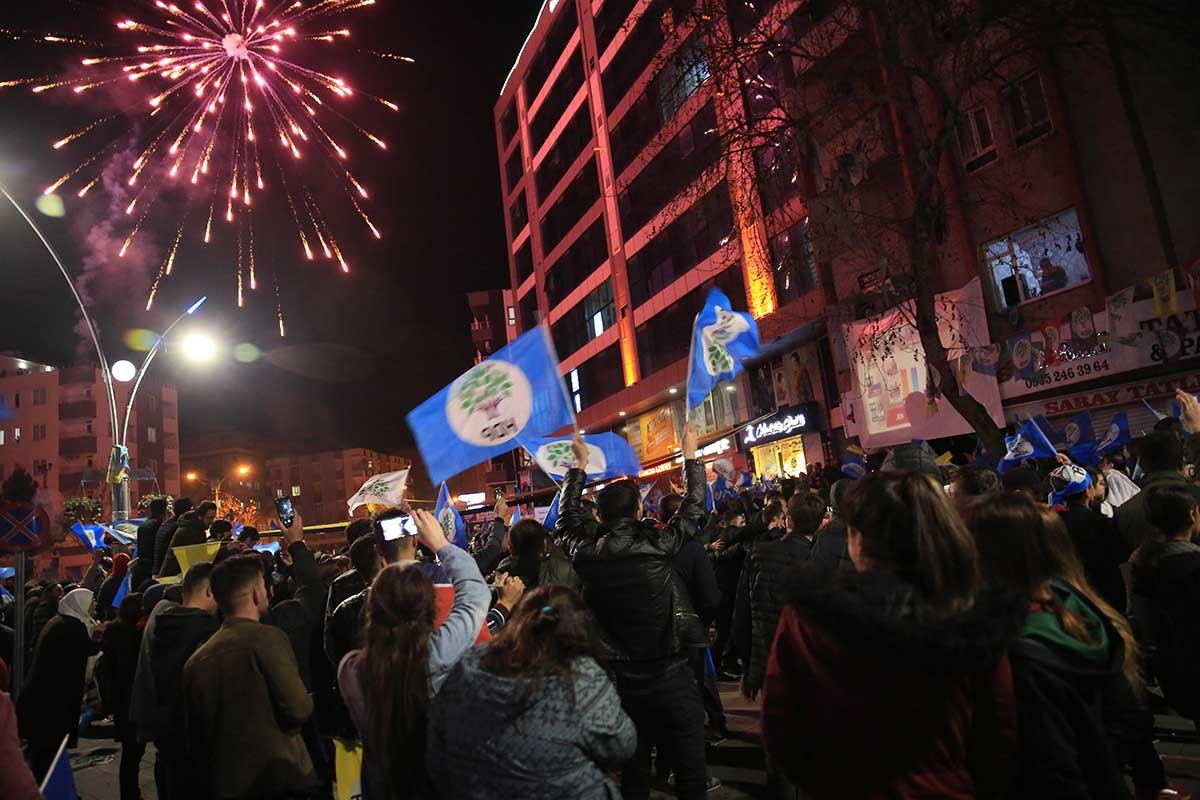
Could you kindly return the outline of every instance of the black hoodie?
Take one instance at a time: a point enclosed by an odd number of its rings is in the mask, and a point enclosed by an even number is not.
[[[1018,712],[1019,766],[1010,789],[1011,798],[1042,798],[1058,800],[1099,800],[1129,797],[1121,770],[1122,754],[1146,733],[1147,720],[1123,674],[1124,644],[1115,628],[1088,599],[1067,585],[1055,581],[1052,586],[1058,602],[1081,618],[1092,636],[1092,643],[1083,643],[1065,633],[1056,612],[1036,609],[1029,614],[1022,636],[1013,643],[1010,653]]]
[[[184,736],[182,705],[183,693],[181,682],[184,665],[193,652],[219,629],[218,617],[199,609],[185,607],[164,599],[155,607],[144,630],[133,687],[130,717],[137,724],[139,740],[152,741]]]

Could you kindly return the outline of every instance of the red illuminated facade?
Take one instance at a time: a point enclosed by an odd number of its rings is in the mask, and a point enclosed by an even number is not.
[[[808,225],[820,214],[821,174],[772,175],[769,154],[726,157],[718,135],[756,111],[747,81],[719,78],[706,62],[706,37],[788,29],[802,37],[833,23],[839,4],[793,0],[712,3],[717,19],[702,31],[695,4],[684,0],[547,0],[503,87],[494,113],[517,330],[548,322],[583,429],[615,429],[628,435],[646,466],[671,457],[673,441],[661,409],[678,420],[692,320],[709,285],[716,285],[757,318],[769,353],[762,368],[705,405],[700,426],[715,450],[743,424],[791,404],[817,403],[821,431],[802,434],[807,464],[829,459],[842,442],[840,399],[850,384],[850,368],[830,341],[829,318],[856,319],[881,310],[878,268],[853,250],[824,251],[809,238]],[[1109,62],[1078,53],[1017,60],[1001,85],[977,87],[945,168],[950,206],[938,292],[981,278],[992,339],[998,343],[1032,321],[1065,318],[1080,306],[1103,312],[1106,296],[1174,267],[1183,290],[1183,268],[1200,255],[1200,240],[1187,189],[1200,173],[1200,155],[1182,133],[1200,123],[1196,99],[1128,51],[1110,53]],[[864,209],[910,198],[904,136],[896,132],[895,111],[884,102],[864,110],[846,130],[816,132],[823,168],[838,161],[846,142],[871,137],[869,152],[854,164],[853,181]],[[1086,271],[1063,285],[997,269],[997,252],[1030,226],[1048,220],[1075,226]],[[859,37],[842,46],[858,81],[882,81],[870,44]],[[795,64],[762,64],[772,82],[836,81]],[[1029,409],[1044,400],[1049,390],[1002,393],[1006,409]],[[977,202],[998,186],[1021,200],[1023,223],[1001,204]],[[1130,380],[1175,370],[1169,365],[1129,376]],[[1173,119],[1184,107],[1189,119]]]

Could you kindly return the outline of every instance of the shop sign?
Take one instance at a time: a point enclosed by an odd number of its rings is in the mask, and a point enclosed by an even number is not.
[[[697,458],[704,459],[724,454],[733,448],[733,443],[730,437],[724,437],[698,449]],[[680,455],[665,462],[647,467],[638,473],[639,478],[650,477],[679,469],[685,459]]]
[[[1092,314],[1095,331],[1107,334],[1107,341],[1093,351],[1074,357],[1060,357],[1059,363],[1049,364],[1039,373],[1028,378],[1012,377],[1000,384],[1000,395],[1006,402],[1025,395],[1086,382],[1142,368],[1161,365],[1165,362],[1161,345],[1153,333],[1160,330],[1175,332],[1169,354],[1172,359],[1187,360],[1200,356],[1200,314],[1193,307],[1191,292],[1178,292],[1178,302],[1182,312],[1160,321],[1156,315],[1153,298],[1131,302],[1132,332],[1142,334],[1135,345],[1125,345],[1116,341],[1122,332],[1111,330],[1107,310]],[[1060,339],[1069,339],[1071,335],[1069,323],[1059,323]],[[1044,342],[1041,331],[1031,331],[1031,339],[1035,345]]]
[[[745,425],[741,430],[740,439],[743,448],[767,443],[780,439],[812,431],[816,428],[816,411],[815,404],[810,403],[783,409],[768,417]]]
[[[1059,396],[1005,410],[1011,413],[1016,412],[1026,416],[1030,414],[1043,414],[1048,417],[1068,415],[1103,408],[1137,403],[1141,401],[1173,396],[1176,388],[1195,394],[1200,392],[1200,374],[1190,373],[1159,379],[1134,383],[1088,392],[1064,393]]]

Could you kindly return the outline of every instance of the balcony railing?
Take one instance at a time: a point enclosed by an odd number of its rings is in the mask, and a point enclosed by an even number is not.
[[[96,382],[97,378],[96,370],[95,366],[86,365],[65,368],[60,371],[59,376],[59,385],[78,384],[92,384]]]
[[[95,399],[65,402],[59,404],[59,419],[62,420],[92,418],[96,417],[97,405]]]
[[[97,439],[95,435],[87,435],[68,438],[60,439],[59,446],[59,456],[66,458],[71,458],[89,454],[95,454],[97,451]]]

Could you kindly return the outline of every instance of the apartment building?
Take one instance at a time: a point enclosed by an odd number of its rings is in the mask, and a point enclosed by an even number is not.
[[[503,88],[494,115],[517,326],[522,330],[548,323],[582,428],[622,432],[639,453],[649,475],[675,460],[691,323],[710,284],[757,317],[764,344],[764,359],[693,415],[718,470],[793,473],[835,457],[848,435],[858,435],[853,399],[859,380],[842,336],[842,324],[885,311],[900,289],[858,248],[828,244],[816,231],[837,224],[829,205],[830,185],[843,178],[863,219],[877,210],[912,215],[912,154],[895,110],[886,99],[844,108],[838,122],[806,131],[807,143],[781,136],[734,157],[725,133],[767,114],[780,87],[859,99],[886,80],[869,25],[838,39],[847,3],[789,0],[697,4],[689,0],[546,0]],[[1158,80],[1154,65],[1115,48],[1108,63],[1076,52],[1014,59],[1002,80],[973,88],[946,161],[947,229],[934,291],[951,291],[979,280],[984,345],[1088,309],[1101,332],[1108,296],[1135,285],[1136,328],[1187,327],[1192,300],[1178,271],[1179,306],[1173,320],[1148,311],[1145,281],[1200,255],[1200,234],[1187,210],[1187,189],[1200,173],[1200,161],[1171,115],[1183,106],[1195,118],[1199,104],[1182,101],[1177,83]],[[1086,367],[1049,369],[1034,382],[1002,375],[998,389],[1006,414],[1039,409],[1052,417],[1079,403],[1054,404],[1064,388],[1086,396],[1097,384],[1090,353]],[[1172,364],[1146,356],[1113,358],[1101,381],[1128,380],[1118,402],[1102,404],[1108,413],[1128,408],[1135,394],[1164,395],[1193,348],[1185,340]],[[735,41],[820,41],[832,55],[815,64],[766,46],[731,73],[718,71],[711,57]],[[1048,246],[1071,256],[1040,277]],[[778,432],[768,453],[757,451],[759,431]],[[978,202],[997,187],[1018,201]],[[890,232],[869,227],[863,235],[883,240]]]
[[[68,498],[87,495],[109,502],[111,487],[104,481],[113,440],[104,384],[99,369],[89,364],[61,368],[14,356],[0,356],[0,481],[19,466],[30,472],[49,495],[51,506],[59,509]],[[134,507],[141,496],[157,492],[178,495],[180,488],[177,391],[148,376],[140,388],[129,421],[130,491]],[[81,574],[89,562],[89,554],[70,536],[62,544],[40,558],[47,561],[57,559],[66,574]],[[116,388],[118,408],[123,412],[131,385],[117,383]]]

